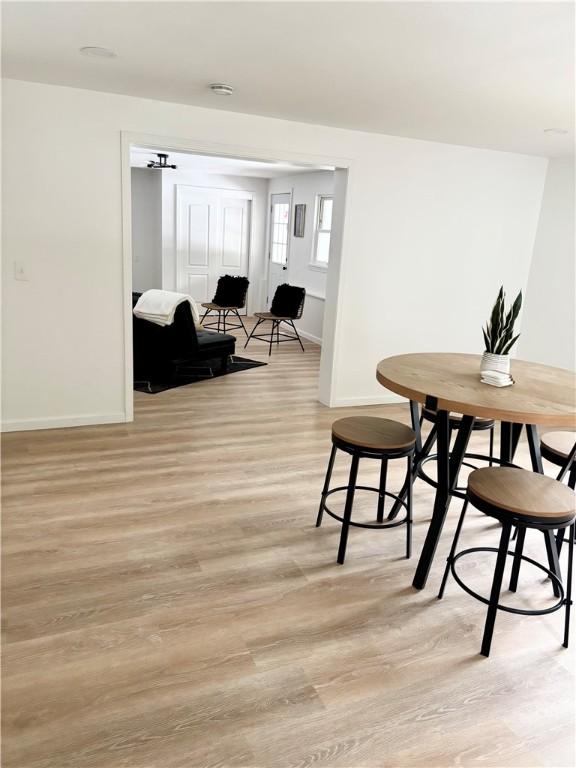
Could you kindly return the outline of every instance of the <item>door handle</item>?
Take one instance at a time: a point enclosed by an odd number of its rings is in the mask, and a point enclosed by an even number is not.
[[[288,269],[286,268],[288,267],[284,266],[282,267],[283,271],[285,271]]]

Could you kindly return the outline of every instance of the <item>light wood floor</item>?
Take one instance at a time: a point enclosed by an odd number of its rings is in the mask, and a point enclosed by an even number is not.
[[[435,599],[459,504],[454,503],[427,590],[416,593],[410,585],[431,511],[432,489],[418,482],[415,494],[415,554],[410,562],[403,559],[403,529],[387,531],[352,530],[345,566],[335,565],[339,526],[328,518],[320,530],[313,528],[330,444],[330,425],[333,419],[358,412],[408,420],[407,406],[330,410],[316,402],[319,349],[307,342],[305,355],[288,343],[275,351],[268,366],[156,395],[136,394],[135,424],[6,435],[4,442],[3,587],[4,633],[4,711],[3,765],[7,768],[107,768],[340,766],[346,768],[408,766],[574,766],[573,653],[561,648],[562,617],[498,616],[491,659],[478,656],[486,609],[450,582],[443,602]],[[529,566],[521,574],[519,596],[505,598],[527,605],[550,601],[551,589]],[[498,529],[479,513],[470,513],[463,542],[496,542]],[[494,561],[472,558],[460,571],[486,593]],[[357,516],[375,515],[374,499],[358,498]],[[264,345],[255,341],[243,355],[267,360]],[[542,558],[542,542],[529,536],[528,550]],[[377,466],[368,462],[361,477],[376,480]],[[341,457],[335,479],[344,478],[348,463]],[[390,485],[399,484],[401,468],[390,472]],[[473,436],[475,447],[483,449],[484,437]]]

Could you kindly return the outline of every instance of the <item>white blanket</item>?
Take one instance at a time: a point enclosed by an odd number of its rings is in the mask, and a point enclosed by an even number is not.
[[[166,326],[173,323],[175,312],[178,306],[185,301],[189,301],[193,319],[196,326],[200,326],[199,314],[195,301],[191,296],[175,292],[156,289],[151,289],[142,293],[133,311],[135,316],[149,321],[162,326]]]

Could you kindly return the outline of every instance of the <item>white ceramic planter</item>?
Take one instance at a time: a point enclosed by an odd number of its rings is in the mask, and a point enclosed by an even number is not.
[[[510,356],[484,352],[482,356],[480,368],[481,372],[488,371],[495,371],[506,374],[510,374]]]

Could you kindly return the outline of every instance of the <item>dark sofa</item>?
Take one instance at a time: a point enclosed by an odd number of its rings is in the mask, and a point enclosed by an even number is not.
[[[229,356],[234,354],[236,339],[231,335],[196,329],[189,303],[185,302],[177,307],[173,324],[168,326],[161,326],[133,315],[133,342],[134,380],[157,383],[173,381],[181,374],[195,366],[200,367],[208,361],[217,361],[223,370],[226,370]],[[133,309],[142,293],[133,292],[132,297]]]

